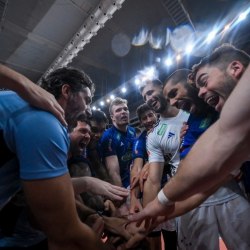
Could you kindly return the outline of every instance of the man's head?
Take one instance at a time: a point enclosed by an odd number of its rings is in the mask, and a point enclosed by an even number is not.
[[[193,66],[192,73],[190,76],[190,80],[194,82],[196,86],[199,90],[199,97],[203,99],[207,104],[213,107],[218,111],[221,111],[222,107],[244,72],[250,61],[250,57],[244,51],[237,49],[231,45],[225,44],[215,49],[211,55],[203,58],[199,64]]]
[[[89,119],[89,120],[91,127],[92,134],[91,139],[91,141],[98,141],[101,137],[106,128],[107,124],[108,124],[108,120],[106,114],[102,111],[96,110],[91,112],[93,113]]]
[[[65,115],[66,121],[70,124],[75,123],[76,117],[82,114],[89,116],[91,113],[90,105],[92,101],[92,97],[94,93],[94,85],[90,78],[82,71],[77,69],[71,68],[60,68],[50,73],[47,77],[43,79],[42,83],[42,87],[54,95],[57,100],[62,107],[65,111]]]
[[[169,99],[171,105],[174,106],[179,109],[182,109],[188,112],[198,114],[205,111],[207,107],[207,106],[198,96],[198,89],[189,83],[188,82],[188,77],[191,72],[190,70],[186,69],[179,69],[172,74],[166,79],[165,84],[163,91],[163,95],[167,98]]]
[[[77,123],[76,127],[74,127],[70,134],[70,154],[73,156],[78,156],[83,154],[90,140],[91,132],[91,128],[90,123],[86,120],[85,116],[82,115],[77,118]]]
[[[109,107],[110,116],[114,126],[119,128],[120,127],[127,126],[129,123],[129,112],[127,104],[127,100],[117,97],[111,103]]]
[[[144,103],[137,108],[136,113],[137,111],[137,116],[142,126],[144,126],[147,131],[148,131],[153,127],[157,120],[157,116],[153,109],[146,103]]]
[[[155,80],[147,81],[146,81],[144,85],[140,87],[140,92],[145,102],[157,113],[161,113],[165,111],[168,107],[168,101],[164,98],[163,93],[163,85],[161,81],[156,79]]]

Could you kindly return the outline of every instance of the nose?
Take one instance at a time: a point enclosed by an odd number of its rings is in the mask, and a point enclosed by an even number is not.
[[[91,117],[92,113],[90,106],[87,106],[85,113],[88,118]]]
[[[200,88],[199,89],[198,95],[199,97],[200,98],[204,99],[204,97],[207,91],[205,87],[202,87]]]
[[[177,102],[177,99],[173,98],[170,98],[169,101],[171,106],[176,106]]]

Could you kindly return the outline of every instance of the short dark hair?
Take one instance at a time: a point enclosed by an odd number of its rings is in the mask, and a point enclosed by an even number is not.
[[[236,60],[240,61],[243,65],[245,67],[247,67],[250,61],[250,57],[247,53],[242,50],[238,49],[232,45],[227,43],[223,44],[214,50],[211,54],[205,57],[197,64],[193,65],[192,70],[192,72],[189,77],[189,80],[194,83],[195,81],[196,75],[199,69],[207,65],[212,66],[217,66],[220,70],[225,70],[228,65],[233,61]]]
[[[155,114],[155,111],[146,103],[143,104],[137,107],[136,111],[138,119],[141,121],[141,117],[145,112],[149,111],[153,111]]]
[[[75,122],[70,126],[68,128],[69,133],[71,133],[77,125],[78,122],[83,122],[90,126],[91,129],[91,125],[89,119],[88,120],[85,114],[81,114],[79,115],[78,115]]]
[[[71,88],[72,92],[78,92],[84,89],[85,88],[89,88],[91,92],[92,96],[94,94],[95,88],[94,84],[90,78],[86,73],[81,70],[75,68],[69,67],[64,67],[56,70],[52,72],[44,78],[43,77],[41,86],[42,87],[55,96],[56,100],[60,97],[61,93],[61,88],[64,84],[68,84]]]
[[[139,90],[141,94],[143,90],[146,86],[148,84],[152,83],[154,85],[158,86],[163,87],[163,83],[158,79],[155,79],[151,80],[147,80],[142,83],[139,87]]]
[[[100,123],[104,122],[105,124],[109,124],[107,123],[109,122],[107,117],[105,113],[103,111],[99,110],[94,110],[93,109],[92,114],[89,118],[90,121],[94,121],[98,123]]]
[[[164,85],[166,85],[166,84],[171,82],[172,85],[175,85],[179,83],[184,84],[186,84],[188,80],[189,75],[191,72],[191,70],[183,68],[184,69],[179,69],[174,72],[168,77],[167,78],[164,82]]]

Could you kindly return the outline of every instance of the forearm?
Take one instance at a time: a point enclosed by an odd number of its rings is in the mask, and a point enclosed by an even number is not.
[[[155,181],[152,181],[150,177],[149,177],[144,184],[143,197],[143,207],[144,207],[150,202],[155,199],[160,189],[160,180],[159,182]]]
[[[119,173],[115,171],[108,171],[110,179],[111,179],[112,184],[118,186],[122,187],[122,183],[121,178]]]

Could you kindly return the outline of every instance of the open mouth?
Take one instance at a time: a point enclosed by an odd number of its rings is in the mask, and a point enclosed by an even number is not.
[[[206,99],[206,103],[211,106],[213,107],[217,107],[216,106],[219,102],[219,96],[217,95],[213,95],[211,96]]]

